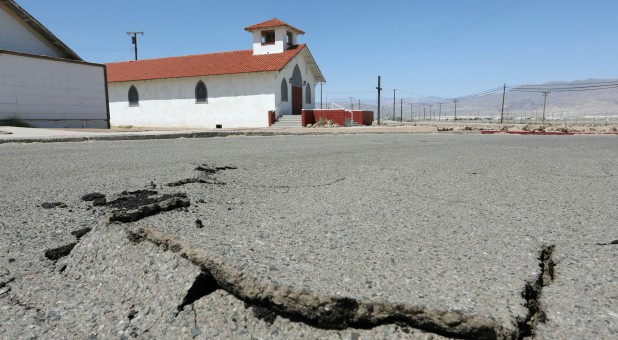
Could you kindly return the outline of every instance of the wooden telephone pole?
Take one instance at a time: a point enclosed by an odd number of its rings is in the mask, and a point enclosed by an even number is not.
[[[138,60],[138,52],[137,35],[139,34],[144,35],[144,32],[127,32],[127,33],[130,37],[131,35],[132,43],[134,46],[135,61],[136,60]]]

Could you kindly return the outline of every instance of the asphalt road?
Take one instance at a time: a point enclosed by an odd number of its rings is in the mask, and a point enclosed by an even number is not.
[[[579,339],[618,338],[618,244],[611,244],[618,239],[618,139],[614,136],[520,136],[368,134],[364,135],[239,137],[134,141],[101,141],[70,143],[0,144],[0,338],[193,338],[440,338],[500,338]],[[105,195],[107,203],[95,206],[81,196],[95,192]],[[79,239],[72,231],[92,229]]]

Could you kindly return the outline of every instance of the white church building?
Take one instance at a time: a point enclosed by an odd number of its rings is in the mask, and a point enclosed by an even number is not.
[[[297,37],[305,32],[277,19],[271,20],[244,28],[253,35],[253,48],[247,50],[134,61],[107,64],[107,75],[111,124],[117,126],[126,125],[156,127],[209,128],[238,128],[267,127],[277,118],[283,115],[300,115],[302,110],[315,108],[316,85],[325,80],[306,44],[297,44]]]
[[[77,128],[109,128],[109,118],[104,65],[84,62],[79,56],[13,0],[0,0],[0,119],[16,117],[36,127]]]

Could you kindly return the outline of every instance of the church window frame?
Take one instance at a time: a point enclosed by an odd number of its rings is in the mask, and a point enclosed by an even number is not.
[[[208,104],[208,91],[207,87],[204,82],[201,80],[197,82],[195,89],[195,103],[198,104]]]
[[[275,43],[275,30],[265,30],[261,32],[261,44],[264,45],[274,45]]]
[[[139,93],[137,89],[134,85],[131,85],[131,86],[128,91],[128,98],[129,106],[132,107],[138,107],[140,106],[139,101]]]
[[[306,85],[305,96],[306,97],[305,102],[307,104],[311,104],[312,102],[312,92],[310,84],[308,84]]]
[[[285,78],[283,78],[281,84],[281,101],[283,102],[287,102],[289,101],[288,88],[288,84]]]

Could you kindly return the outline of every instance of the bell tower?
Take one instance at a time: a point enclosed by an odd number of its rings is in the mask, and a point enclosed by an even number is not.
[[[295,48],[298,43],[297,40],[298,35],[304,35],[303,31],[292,26],[278,19],[274,18],[273,19],[247,27],[244,29],[253,34],[253,55],[259,55],[281,53],[291,48]]]

